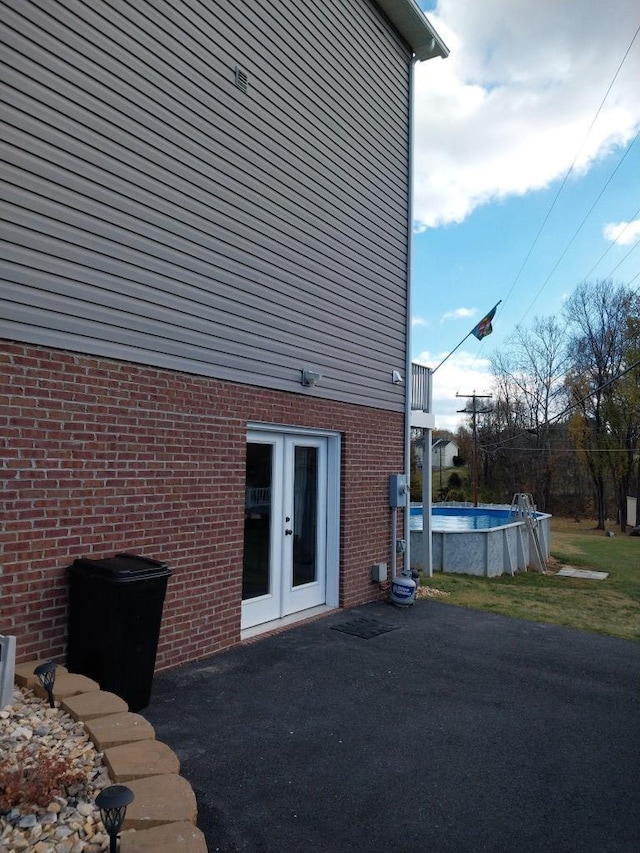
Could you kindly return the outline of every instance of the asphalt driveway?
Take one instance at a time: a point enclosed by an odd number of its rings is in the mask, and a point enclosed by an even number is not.
[[[491,851],[563,853],[637,853],[640,849],[640,644],[463,609],[433,601],[420,601],[406,610],[380,603],[344,611],[155,677],[151,705],[143,713],[181,760],[181,772],[191,783],[198,799],[199,821],[211,853],[392,853]],[[366,633],[393,628],[368,638],[343,632],[337,626]]]

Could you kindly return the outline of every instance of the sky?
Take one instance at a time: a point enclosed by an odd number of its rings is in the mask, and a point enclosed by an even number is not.
[[[414,232],[412,258],[412,359],[436,369],[433,379],[433,407],[437,429],[455,430],[464,420],[463,410],[467,396],[491,392],[490,355],[506,345],[518,327],[526,329],[536,317],[561,316],[564,301],[581,282],[607,278],[637,290],[640,285],[640,1],[631,0],[478,0],[417,0],[450,51],[449,58],[417,63],[415,75],[414,131]],[[471,336],[440,366],[440,364],[500,299],[491,334],[481,341]]]

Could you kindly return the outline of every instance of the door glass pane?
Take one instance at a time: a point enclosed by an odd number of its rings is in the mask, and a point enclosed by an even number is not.
[[[244,600],[268,594],[270,590],[271,523],[273,447],[271,444],[257,443],[248,443],[246,455],[246,475],[243,578],[242,598]]]
[[[294,460],[294,503],[293,512],[293,587],[315,581],[317,576],[317,550],[316,546],[317,528],[318,476],[318,448],[312,447],[296,446]]]

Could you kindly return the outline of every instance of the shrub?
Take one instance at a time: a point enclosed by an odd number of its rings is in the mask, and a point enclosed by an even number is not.
[[[19,756],[16,764],[11,764],[6,758],[0,762],[0,814],[5,813],[18,806],[24,810],[32,810],[38,807],[45,808],[55,796],[65,796],[71,786],[82,784],[85,780],[81,771],[71,769],[67,760],[47,754],[43,749],[29,756],[28,764],[23,754]]]

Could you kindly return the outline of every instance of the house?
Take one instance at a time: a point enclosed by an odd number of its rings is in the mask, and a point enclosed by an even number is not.
[[[459,453],[458,445],[452,440],[444,438],[431,441],[431,468],[446,468],[454,466],[454,459]],[[417,470],[422,470],[424,462],[424,454],[425,440],[428,448],[429,435],[420,434],[422,431],[422,427],[419,434],[416,429],[412,437],[411,444],[413,459]]]
[[[432,444],[432,468],[446,468],[454,466],[454,457],[457,457],[459,449],[457,444],[453,441],[445,438],[436,439]]]
[[[4,48],[3,237],[5,248],[0,265],[0,323],[5,471],[1,631],[17,637],[17,660],[65,657],[68,598],[67,568],[76,557],[103,558],[124,551],[164,561],[171,568],[155,665],[161,670],[240,643],[241,638],[334,608],[358,605],[386,594],[371,578],[372,563],[392,563],[389,475],[408,470],[409,406],[406,377],[410,374],[408,323],[412,74],[415,61],[447,56],[447,49],[413,0],[295,0],[164,3],[159,1],[49,3],[1,2],[0,31]]]

